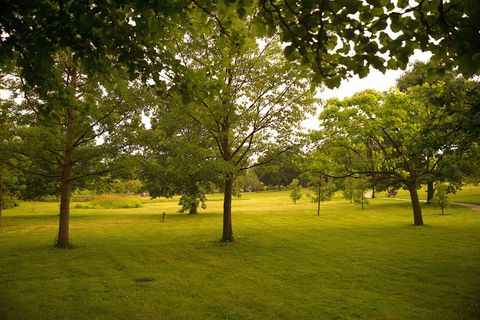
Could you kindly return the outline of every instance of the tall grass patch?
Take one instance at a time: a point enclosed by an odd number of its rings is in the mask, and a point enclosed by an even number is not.
[[[142,208],[143,206],[141,199],[119,196],[111,195],[106,196],[101,196],[90,201],[75,204],[75,208],[90,209],[114,209],[135,208]]]

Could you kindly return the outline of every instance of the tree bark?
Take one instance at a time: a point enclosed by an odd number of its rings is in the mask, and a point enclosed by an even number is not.
[[[409,194],[410,192],[410,194],[413,211],[414,219],[414,225],[418,226],[422,226],[423,224],[423,220],[419,197],[418,198],[417,184],[413,181],[408,184]]]
[[[372,190],[371,199],[374,199],[376,195],[376,193],[375,186],[372,186]]]
[[[190,214],[197,214],[198,212],[198,203],[195,202],[190,208],[189,213]]]
[[[3,165],[0,164],[0,228],[2,225],[2,219],[3,201]]]
[[[433,199],[434,193],[434,185],[433,181],[427,183],[427,199],[426,203],[429,204],[430,204],[432,199]]]
[[[233,242],[234,240],[232,228],[231,209],[232,200],[233,178],[229,177],[225,179],[224,194],[224,199],[223,222],[223,231],[222,242]]]
[[[318,197],[317,201],[318,199],[317,208],[317,216],[321,215],[320,214],[321,198],[320,199],[321,189],[321,185],[319,182],[318,189]]]
[[[70,246],[69,239],[69,214],[72,185],[72,180],[74,157],[74,133],[75,135],[74,126],[74,113],[71,108],[67,110],[66,129],[66,138],[64,156],[64,161],[62,166],[61,179],[61,187],[60,212],[58,236],[56,247],[61,248],[67,248]]]

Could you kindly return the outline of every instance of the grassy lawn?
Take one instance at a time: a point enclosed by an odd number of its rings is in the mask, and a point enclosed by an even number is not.
[[[176,200],[146,202],[141,209],[72,209],[71,238],[75,249],[61,250],[52,248],[57,228],[57,204],[43,203],[22,203],[20,207],[4,211],[4,226],[0,230],[0,319],[308,319],[480,319],[480,213],[457,205],[447,208],[447,215],[441,216],[438,209],[424,208],[425,227],[413,227],[411,208],[408,202],[375,199],[363,210],[340,199],[323,204],[321,216],[316,216],[316,206],[303,197],[296,205],[291,202],[287,192],[247,193],[234,202],[233,227],[238,240],[235,244],[223,245],[214,240],[221,238],[222,217],[220,195],[211,196],[207,209],[196,216],[176,214]],[[161,213],[167,211],[167,222],[161,222]]]
[[[469,184],[464,186],[454,194],[449,194],[449,201],[456,202],[462,202],[469,203],[480,204],[480,185],[477,186]],[[401,189],[399,189],[396,198],[401,198],[410,199],[409,191]],[[418,195],[421,200],[426,200],[427,193],[426,192],[426,187],[419,190]],[[386,192],[381,192],[377,195],[381,197],[386,197]]]

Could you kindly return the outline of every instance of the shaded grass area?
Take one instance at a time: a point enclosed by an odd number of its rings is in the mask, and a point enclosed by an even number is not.
[[[19,208],[4,211],[6,227],[0,228],[0,319],[336,319],[476,319],[480,313],[480,231],[480,214],[458,206],[452,206],[447,216],[440,216],[436,209],[424,208],[426,226],[413,228],[410,203],[375,199],[363,210],[340,199],[322,204],[321,216],[316,216],[316,206],[302,198],[297,205],[292,203],[287,192],[247,193],[234,203],[233,227],[238,242],[226,245],[215,240],[221,237],[221,201],[209,201],[207,210],[195,216],[176,214],[178,199],[149,203],[138,209],[72,210],[71,233],[74,250],[59,250],[52,247],[57,225],[58,204],[24,204]],[[161,216],[164,211],[168,213],[166,222],[162,222]],[[221,195],[212,195],[210,200],[220,199]]]

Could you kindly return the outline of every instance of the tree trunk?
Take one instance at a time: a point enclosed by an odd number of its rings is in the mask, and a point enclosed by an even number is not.
[[[376,193],[375,186],[372,186],[372,190],[371,199],[374,199],[376,195]]]
[[[64,160],[61,175],[60,214],[58,236],[56,247],[61,248],[69,248],[69,214],[72,185],[72,179],[74,159],[74,125],[74,113],[72,109],[68,109],[67,113],[66,130],[66,142],[64,154]]]
[[[429,204],[430,204],[432,199],[433,199],[434,193],[434,185],[433,181],[427,183],[427,199],[426,203]]]
[[[189,214],[197,214],[198,212],[198,203],[194,202],[196,203],[192,204],[191,208],[190,206]]]
[[[413,211],[414,217],[414,225],[418,226],[422,226],[423,224],[423,220],[421,208],[417,190],[417,186],[415,182],[410,182],[408,185],[409,192],[410,194]]]
[[[0,228],[2,225],[2,219],[3,201],[3,165],[0,164]]]
[[[320,196],[321,190],[321,185],[319,182],[318,189],[318,197],[317,202],[318,200],[317,205],[317,216],[319,216],[320,212],[321,200]]]
[[[232,199],[233,179],[229,177],[225,179],[224,194],[224,199],[223,222],[223,231],[222,242],[233,242],[234,240],[232,228],[231,209]]]

